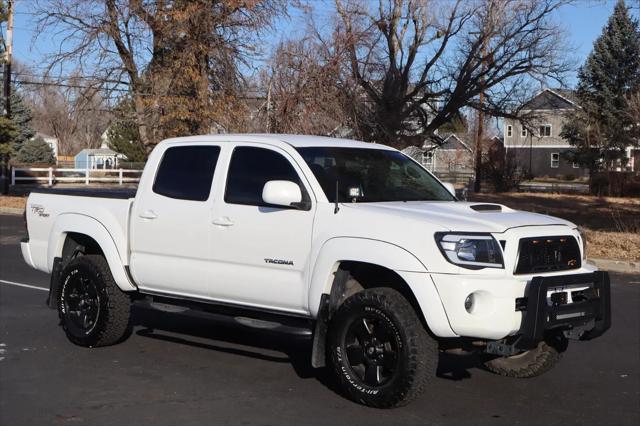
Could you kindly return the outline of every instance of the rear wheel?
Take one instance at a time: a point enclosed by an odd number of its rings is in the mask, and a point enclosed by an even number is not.
[[[85,255],[72,260],[64,269],[60,276],[61,282],[60,297],[58,303],[58,310],[63,328],[67,336],[72,342],[81,346],[90,347],[105,346],[117,343],[124,337],[129,327],[130,307],[130,297],[119,289],[114,281],[107,263],[104,257],[96,255]]]
[[[536,348],[521,353],[510,357],[501,357],[485,362],[485,366],[489,371],[503,376],[519,378],[531,378],[542,374],[549,370],[562,359],[562,353],[566,350],[567,344],[567,339],[559,333],[548,335],[543,341],[539,342]]]
[[[395,290],[387,288],[376,288],[362,291],[348,298],[337,310],[330,323],[328,342],[328,354],[341,387],[349,398],[364,405],[383,408],[405,405],[419,395],[435,372],[437,366],[438,352],[437,344],[427,333],[418,318],[413,308],[403,296]]]

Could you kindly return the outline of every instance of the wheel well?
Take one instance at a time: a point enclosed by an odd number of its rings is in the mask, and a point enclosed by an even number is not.
[[[388,268],[378,265],[370,263],[353,261],[345,261],[340,263],[333,282],[330,298],[331,311],[338,307],[345,299],[358,292],[366,289],[382,287],[391,288],[401,293],[412,306],[426,329],[428,328],[419,304],[411,289],[404,279],[396,272]]]
[[[63,265],[80,254],[85,255],[95,254],[105,256],[99,244],[91,237],[85,234],[71,232],[66,234],[66,235],[61,255]]]
[[[367,289],[384,287],[394,289],[400,293],[412,306],[423,326],[428,333],[433,336],[427,324],[419,304],[412,291],[403,278],[393,270],[379,265],[364,262],[348,261],[342,261],[336,270],[329,295],[323,294],[321,300],[314,335],[311,362],[313,367],[323,367],[326,363],[326,338],[329,322],[334,312],[347,298],[356,293]]]

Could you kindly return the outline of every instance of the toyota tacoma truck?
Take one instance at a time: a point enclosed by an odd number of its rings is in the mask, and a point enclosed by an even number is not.
[[[449,185],[442,183],[417,162],[394,149],[382,145],[323,137],[282,135],[214,135],[169,139],[158,144],[150,155],[136,191],[35,190],[29,195],[25,216],[28,235],[20,245],[24,259],[32,267],[51,274],[48,305],[58,311],[62,327],[71,343],[87,347],[109,346],[123,340],[129,329],[132,302],[226,314],[246,326],[304,333],[313,343],[309,361],[315,367],[329,367],[346,396],[368,406],[384,408],[404,405],[422,392],[435,375],[440,350],[475,351],[485,369],[504,376],[529,378],[545,372],[559,361],[569,339],[586,340],[602,335],[610,326],[610,291],[608,274],[585,262],[585,239],[575,225],[563,219],[510,209],[504,205],[459,201]]]

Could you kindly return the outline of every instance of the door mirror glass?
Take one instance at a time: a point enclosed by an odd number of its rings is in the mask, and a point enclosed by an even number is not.
[[[263,200],[266,204],[289,207],[296,207],[297,204],[302,202],[302,194],[299,185],[290,181],[278,180],[267,181],[263,188],[262,195]]]
[[[443,186],[454,196],[456,195],[455,188],[453,184],[448,182],[442,182]]]

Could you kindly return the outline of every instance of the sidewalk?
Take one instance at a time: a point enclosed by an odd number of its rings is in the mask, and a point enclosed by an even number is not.
[[[596,265],[600,269],[611,272],[616,272],[630,274],[640,274],[640,262],[635,261],[624,261],[605,259],[588,259],[587,262]]]

